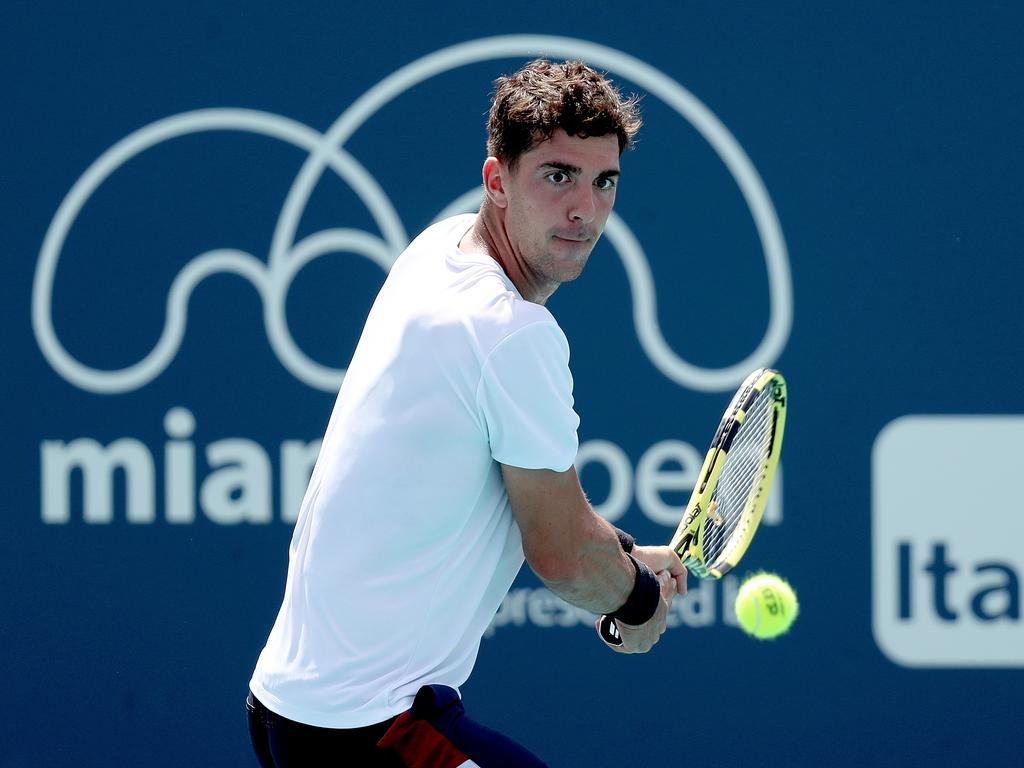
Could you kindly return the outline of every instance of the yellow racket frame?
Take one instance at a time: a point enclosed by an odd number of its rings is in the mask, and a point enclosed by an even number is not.
[[[684,514],[670,544],[690,572],[701,578],[720,578],[737,564],[748,548],[762,517],[779,460],[786,417],[787,388],[784,377],[777,370],[762,368],[751,373],[738,390],[725,413],[706,457]],[[749,497],[737,524],[741,529],[738,540],[732,541],[718,561],[710,564],[705,561],[703,533],[707,519],[715,514],[713,498],[735,434],[741,429],[749,408],[757,395],[770,386],[774,394],[772,404],[773,432],[759,486]]]

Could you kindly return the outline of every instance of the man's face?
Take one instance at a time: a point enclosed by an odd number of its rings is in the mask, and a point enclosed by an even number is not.
[[[543,279],[559,284],[578,278],[603,230],[614,203],[619,173],[619,145],[615,134],[586,138],[570,136],[558,128],[550,138],[521,155],[516,169],[508,175],[505,189],[508,203],[505,214],[505,225],[511,245],[528,267]]]

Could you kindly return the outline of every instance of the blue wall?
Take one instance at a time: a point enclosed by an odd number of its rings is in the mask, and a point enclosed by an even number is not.
[[[89,9],[38,2],[7,7],[0,51],[5,100],[0,181],[5,416],[0,554],[0,679],[4,680],[0,767],[95,765],[243,765],[249,758],[241,697],[282,595],[291,515],[343,369],[386,266],[404,242],[445,210],[464,208],[479,178],[490,80],[537,53],[584,56],[645,98],[642,140],[624,159],[617,216],[583,276],[550,301],[572,344],[584,484],[601,511],[645,541],[661,542],[722,407],[745,369],[771,363],[787,373],[792,394],[781,492],[740,570],[776,569],[796,585],[803,613],[788,637],[761,644],[742,636],[723,609],[736,583],[694,585],[673,629],[651,655],[623,658],[604,650],[581,615],[553,601],[526,568],[505,604],[463,694],[471,713],[516,735],[555,765],[618,765],[620,749],[650,765],[665,760],[741,764],[917,765],[1010,764],[1020,752],[1024,645],[1019,578],[1024,572],[1024,527],[1014,479],[1020,456],[1022,225],[1023,12],[1015,6],[909,3],[858,10],[800,4],[654,3],[642,12],[524,1],[497,13],[460,0],[445,9],[317,2],[298,10],[228,3]],[[123,462],[105,499],[104,460]]]

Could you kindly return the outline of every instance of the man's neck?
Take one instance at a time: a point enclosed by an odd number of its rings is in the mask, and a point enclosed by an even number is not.
[[[559,285],[543,279],[526,264],[509,239],[504,223],[501,209],[490,204],[485,200],[473,225],[463,237],[458,246],[464,252],[486,254],[496,261],[524,299],[543,306]]]

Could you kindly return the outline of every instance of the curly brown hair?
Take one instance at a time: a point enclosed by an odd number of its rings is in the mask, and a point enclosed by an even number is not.
[[[555,64],[545,59],[535,59],[511,75],[499,77],[495,82],[495,90],[487,125],[488,134],[487,151],[514,170],[522,154],[550,137],[560,127],[570,136],[589,137],[617,134],[620,155],[632,142],[642,123],[638,107],[639,97],[624,98],[618,89],[604,76],[577,59]]]

